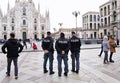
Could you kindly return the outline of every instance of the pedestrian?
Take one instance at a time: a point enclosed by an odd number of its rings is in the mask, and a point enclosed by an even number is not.
[[[36,50],[37,50],[37,46],[36,43],[33,43],[33,49]]]
[[[117,44],[119,47],[119,39],[117,39]]]
[[[102,45],[103,38],[101,41],[101,50],[99,55],[98,55],[100,58],[103,52],[103,43]]]
[[[27,50],[27,46],[26,41],[27,40],[23,39],[23,45]]]
[[[64,75],[67,76],[68,74],[68,53],[70,46],[69,40],[65,38],[65,37],[64,33],[60,33],[60,38],[56,41],[55,45],[56,51],[57,49],[57,53],[58,67],[58,76],[61,77],[62,69],[62,59],[64,62],[65,67],[64,70]]]
[[[46,67],[48,58],[49,58],[49,67],[50,73],[49,74],[51,75],[55,73],[53,70],[53,62],[54,58],[53,54],[54,54],[53,42],[54,42],[51,36],[51,32],[47,32],[47,37],[42,40],[42,48],[44,51],[44,56],[43,69],[44,73],[47,73],[48,71]]]
[[[110,48],[110,54],[109,61],[112,63],[114,63],[114,60],[112,60],[113,53],[117,52],[116,51],[116,49],[115,49],[117,46],[114,40],[114,35],[111,35],[110,38],[109,42]]]
[[[72,65],[72,70],[70,71],[74,72],[79,73],[80,63],[79,59],[80,61],[80,52],[81,42],[80,38],[76,37],[76,33],[75,32],[71,32],[72,36],[70,39],[70,49],[71,53]],[[76,66],[75,64],[76,61]]]
[[[10,39],[8,39],[2,47],[2,51],[5,55],[7,52],[7,72],[6,73],[8,77],[10,76],[11,64],[12,60],[14,62],[15,72],[14,71],[15,79],[18,79],[18,65],[17,61],[18,63],[18,58],[19,54],[23,49],[23,47],[19,42],[16,38],[15,40],[15,34],[14,33],[10,33]]]
[[[105,64],[110,63],[108,61],[108,57],[109,45],[108,37],[106,36],[104,36],[102,44],[103,44],[103,48],[104,54],[105,54],[103,63]]]

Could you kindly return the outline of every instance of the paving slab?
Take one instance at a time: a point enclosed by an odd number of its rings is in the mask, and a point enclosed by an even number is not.
[[[54,68],[55,74],[53,75],[49,75],[49,73],[45,74],[43,72],[43,52],[38,51],[32,52],[24,52],[20,53],[19,62],[18,60],[19,68],[19,77],[16,81],[14,78],[14,67],[12,63],[11,71],[11,75],[10,77],[6,77],[5,73],[6,71],[6,55],[2,53],[0,53],[0,83],[120,83],[120,48],[118,48],[117,47],[116,52],[113,57],[113,58],[115,61],[115,63],[103,64],[104,52],[101,57],[98,57],[98,55],[100,51],[100,49],[89,49],[81,50],[80,57],[80,70],[79,74],[73,73],[71,71],[71,62],[70,51],[68,55],[69,57],[68,64],[69,62],[69,70],[68,77],[65,77],[63,74],[65,72],[62,72],[62,75],[61,77],[58,77],[57,62],[57,54],[55,50],[54,59]],[[64,65],[62,65],[63,67],[64,69]]]

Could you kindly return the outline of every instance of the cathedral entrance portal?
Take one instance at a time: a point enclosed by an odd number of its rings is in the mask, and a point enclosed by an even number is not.
[[[26,32],[23,32],[23,40],[27,39],[27,37]]]
[[[37,35],[35,33],[34,37],[35,41],[37,39]]]
[[[7,35],[4,35],[4,39],[6,40],[7,39]]]
[[[42,34],[42,38],[44,38],[44,34]]]

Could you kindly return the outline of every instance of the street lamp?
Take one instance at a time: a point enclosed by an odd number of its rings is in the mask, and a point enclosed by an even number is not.
[[[76,20],[76,35],[77,33],[77,18],[79,14],[80,16],[80,12],[79,11],[75,11],[71,13],[75,16]]]

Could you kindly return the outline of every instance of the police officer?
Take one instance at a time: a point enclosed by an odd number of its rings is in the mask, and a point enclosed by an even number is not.
[[[80,66],[79,62],[80,52],[81,43],[80,38],[76,37],[76,36],[75,32],[71,32],[72,36],[70,39],[70,49],[71,53],[72,65],[72,70],[70,71],[74,72],[79,73],[79,64]],[[75,61],[76,63],[76,68],[75,65]]]
[[[68,73],[68,54],[70,43],[69,45],[69,40],[65,38],[65,37],[64,33],[60,33],[60,38],[56,41],[55,45],[56,51],[57,49],[57,53],[58,67],[58,76],[61,77],[62,69],[61,64],[62,66],[62,59],[64,62],[65,67],[64,70],[65,71],[64,74],[66,77]]]
[[[44,58],[43,67],[44,73],[47,73],[48,71],[46,67],[48,58],[49,58],[49,67],[50,73],[49,74],[51,75],[55,73],[53,70],[53,59],[54,59],[53,55],[54,51],[53,44],[53,40],[51,36],[51,32],[47,32],[47,37],[42,40],[42,48],[44,51]]]

